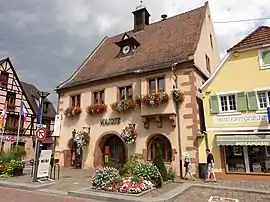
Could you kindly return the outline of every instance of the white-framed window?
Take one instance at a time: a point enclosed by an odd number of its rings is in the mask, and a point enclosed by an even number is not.
[[[268,107],[269,105],[270,107],[270,91],[262,90],[264,91],[257,91],[256,96],[257,94],[257,98],[258,108],[260,109],[264,109]]]
[[[269,49],[261,50],[260,50],[258,55],[259,59],[260,68],[262,69],[266,68],[270,68],[270,49],[268,48]]]
[[[219,95],[219,100],[220,112],[233,112],[237,110],[236,101],[236,95],[234,94],[228,94],[226,95]]]

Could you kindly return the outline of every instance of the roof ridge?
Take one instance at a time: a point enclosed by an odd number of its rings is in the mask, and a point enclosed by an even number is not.
[[[161,20],[154,22],[153,22],[148,25],[146,25],[146,29],[150,27],[159,23],[161,23],[175,18],[183,15],[186,15],[187,13],[194,12],[201,9],[209,7],[208,6],[208,2],[204,2],[206,3],[204,5],[191,10],[188,10],[182,13],[180,13],[176,15],[170,17],[165,20]],[[120,33],[113,36],[109,36],[108,39],[111,39],[115,37],[121,36],[126,33],[128,34],[131,33],[138,33],[142,31],[143,31],[145,30],[136,31],[138,32],[133,32],[133,29],[126,31]]]

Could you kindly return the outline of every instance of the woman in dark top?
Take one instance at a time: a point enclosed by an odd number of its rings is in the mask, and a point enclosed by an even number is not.
[[[214,158],[211,152],[210,153],[210,149],[208,149],[206,150],[207,154],[207,177],[206,182],[209,182],[209,180],[212,173],[212,175],[215,183],[216,181],[216,179],[214,171]]]

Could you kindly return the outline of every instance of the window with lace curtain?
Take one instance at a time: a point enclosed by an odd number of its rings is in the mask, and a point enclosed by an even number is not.
[[[131,86],[120,87],[119,90],[119,95],[118,97],[119,101],[122,100],[128,100],[133,98],[132,86],[130,85]]]

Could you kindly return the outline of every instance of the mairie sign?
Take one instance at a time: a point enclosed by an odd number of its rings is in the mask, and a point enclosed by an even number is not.
[[[222,116],[218,116],[214,117],[214,123],[216,124],[233,123],[238,123],[255,122],[268,121],[268,115],[266,114],[252,114],[250,115],[240,115]]]

